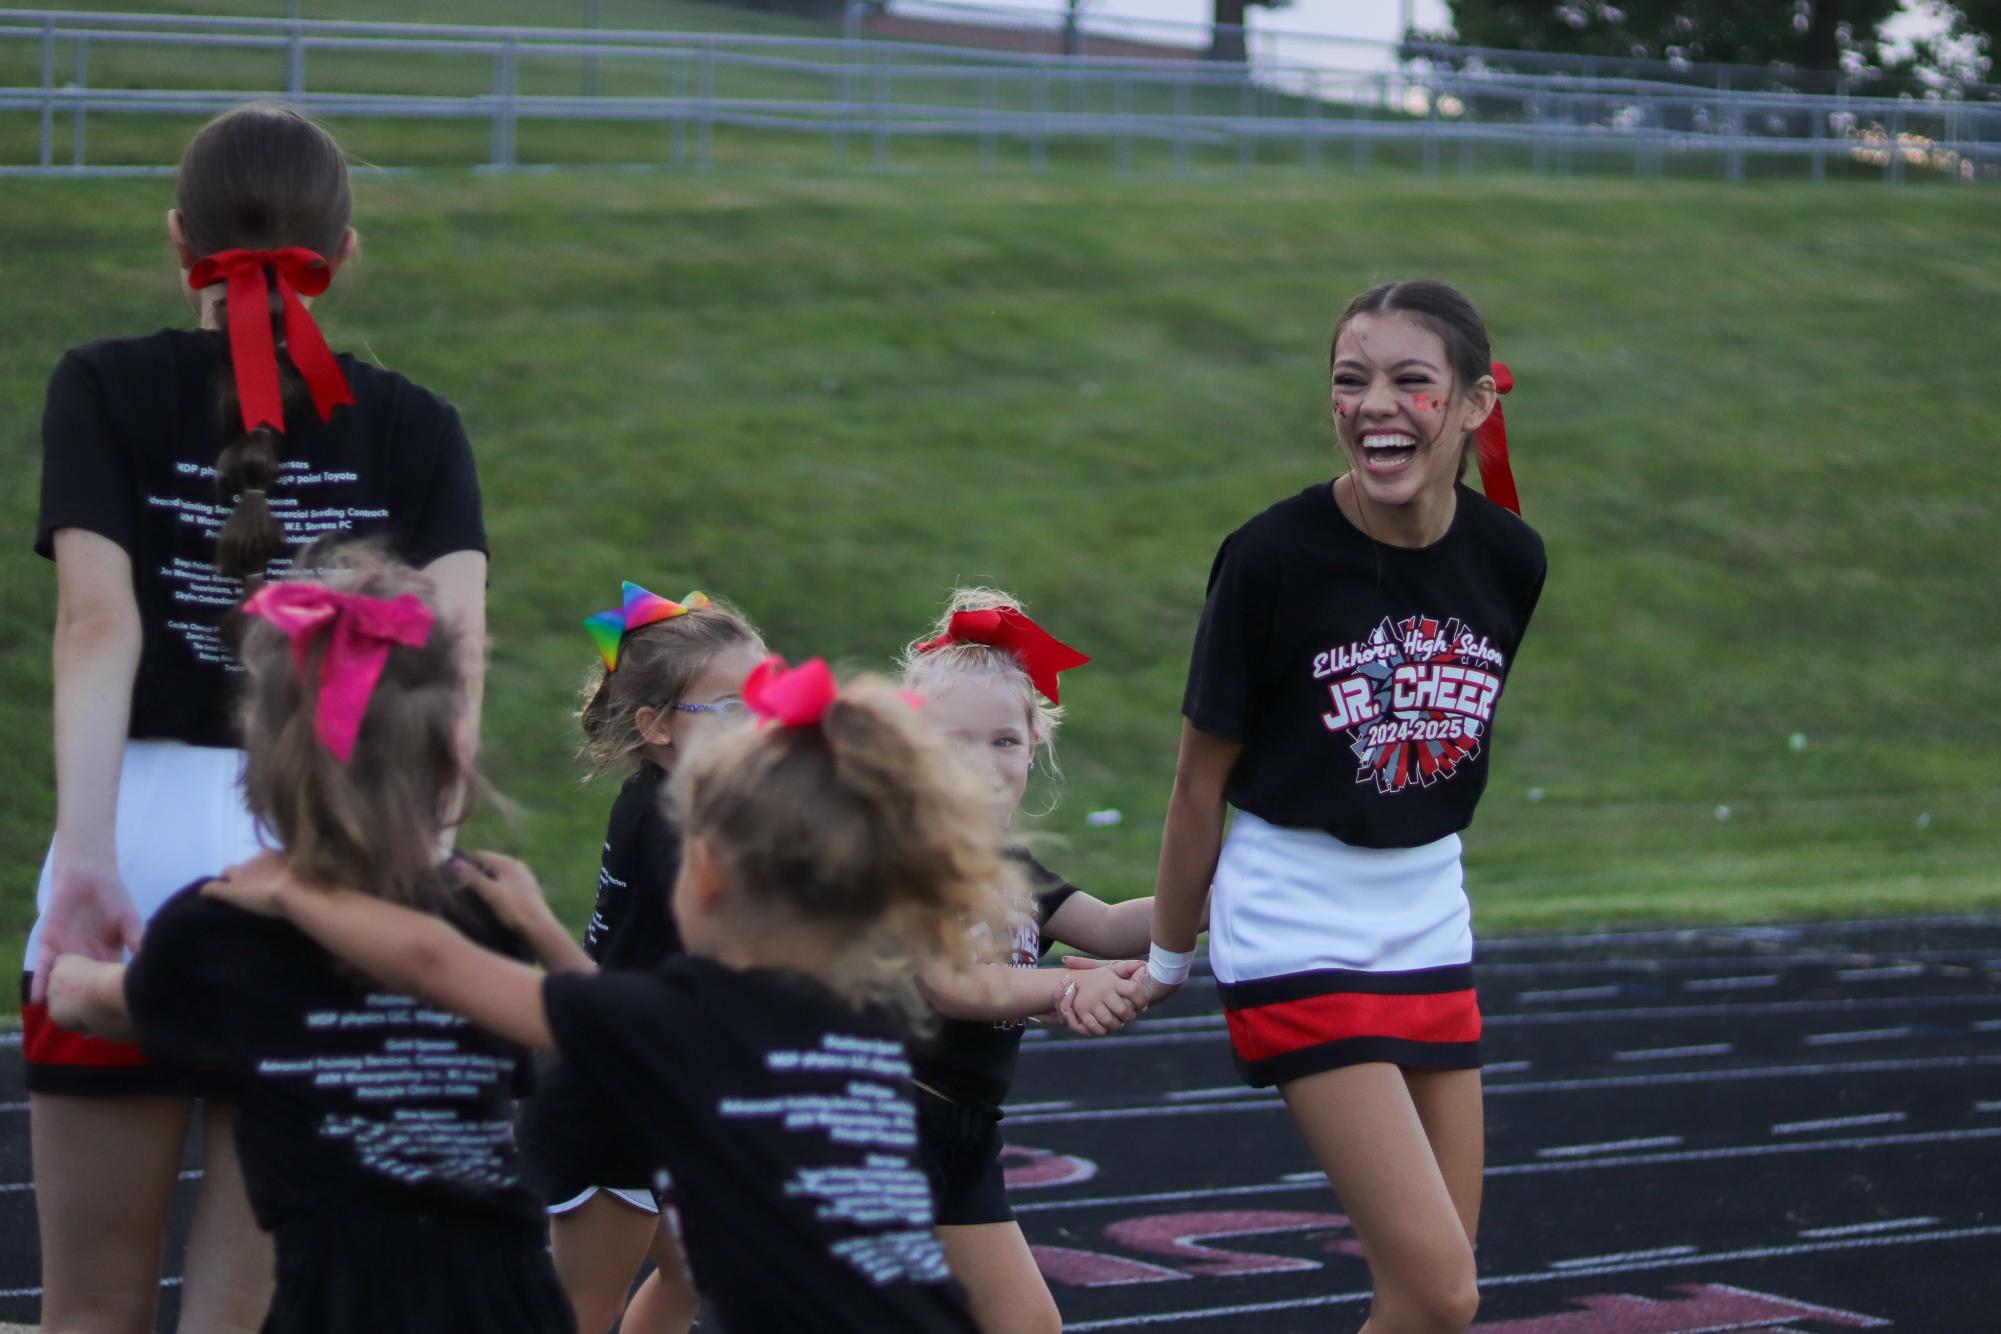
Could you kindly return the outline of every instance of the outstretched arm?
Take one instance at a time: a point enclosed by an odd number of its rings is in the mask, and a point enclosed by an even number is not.
[[[1045,936],[1099,957],[1116,959],[1143,957],[1150,945],[1154,903],[1151,896],[1110,905],[1081,890],[1068,896],[1048,921]]]
[[[394,991],[418,997],[460,1015],[497,1036],[528,1046],[549,1050],[554,1044],[542,999],[542,971],[474,944],[442,919],[346,889],[326,889],[298,884],[275,858],[262,858],[203,886],[203,894],[254,912],[281,917],[331,952]]]
[[[1177,952],[1192,950],[1206,916],[1209,891],[1221,850],[1227,815],[1225,792],[1229,776],[1243,748],[1240,743],[1224,740],[1184,722],[1174,784],[1163,834],[1152,915],[1152,944]],[[1153,982],[1149,997],[1156,1002],[1178,989]]]

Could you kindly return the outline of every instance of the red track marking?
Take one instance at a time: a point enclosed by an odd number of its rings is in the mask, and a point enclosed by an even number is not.
[[[1134,1251],[1174,1258],[1186,1274],[1207,1277],[1227,1277],[1318,1269],[1319,1262],[1302,1258],[1215,1249],[1198,1244],[1207,1239],[1327,1229],[1349,1230],[1349,1220],[1343,1215],[1313,1212],[1237,1210],[1162,1214],[1124,1220],[1106,1226],[1104,1236]],[[1329,1248],[1347,1251],[1344,1245]]]
[[[1035,1245],[1029,1248],[1037,1265],[1047,1281],[1078,1287],[1093,1288],[1187,1279],[1187,1275],[1158,1265],[1100,1253],[1064,1247]]]
[[[1858,1328],[1885,1327],[1891,1322],[1854,1312],[1836,1310],[1763,1293],[1717,1284],[1680,1287],[1683,1295],[1663,1300],[1620,1294],[1575,1298],[1581,1309],[1555,1314],[1475,1324],[1476,1334],[1708,1334],[1727,1330],[1753,1334],[1778,1322],[1799,1318]]]
[[[1001,1156],[1004,1166],[1004,1179],[1007,1190],[1042,1188],[1080,1183],[1096,1177],[1098,1167],[1090,1160],[1022,1146],[1008,1145],[1002,1149]]]

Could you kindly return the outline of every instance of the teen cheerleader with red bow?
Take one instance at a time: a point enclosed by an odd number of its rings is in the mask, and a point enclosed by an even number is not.
[[[196,1097],[215,1092],[198,1071],[157,1062],[132,1045],[91,1039],[51,1022],[43,1004],[49,967],[59,953],[112,962],[136,947],[151,915],[176,888],[259,851],[257,831],[237,785],[244,760],[230,702],[241,673],[224,622],[257,579],[283,571],[298,544],[332,530],[378,531],[402,560],[424,569],[465,656],[460,678],[476,719],[483,661],[485,546],[479,488],[466,435],[451,404],[396,374],[329,350],[308,308],[355,250],[348,171],[339,146],[318,126],[284,108],[248,105],[217,118],[196,135],[183,157],[168,228],[197,327],[92,343],[67,352],[49,382],[36,551],[56,563],[54,742],[58,815],[23,971],[23,1039],[42,1263],[42,1323],[70,1334],[139,1334],[152,1330],[167,1223]],[[206,1101],[205,1160],[180,1288],[180,1328],[202,1334],[255,1330],[269,1298],[272,1256],[245,1207],[226,1098]]]
[[[1512,383],[1471,303],[1449,285],[1425,280],[1384,284],[1357,296],[1338,321],[1331,356],[1333,419],[1348,471],[1277,503],[1227,537],[1214,561],[1187,682],[1180,753],[1163,841],[1152,929],[1151,999],[1165,999],[1187,978],[1205,899],[1210,908],[1210,954],[1240,1072],[1252,1086],[1276,1086],[1352,1221],[1375,1283],[1367,1334],[1464,1330],[1478,1303],[1474,1250],[1484,1160],[1477,1001],[1459,843],[1485,785],[1499,700],[1545,583],[1543,541],[1518,516],[1498,398]],[[1459,481],[1477,453],[1485,497]]]

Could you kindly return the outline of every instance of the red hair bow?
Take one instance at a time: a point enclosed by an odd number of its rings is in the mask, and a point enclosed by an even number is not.
[[[1489,499],[1519,515],[1520,507],[1509,461],[1505,420],[1498,398],[1491,414],[1475,432],[1477,457],[1483,489]],[[1514,388],[1514,378],[1505,363],[1493,362],[1491,368],[1498,394],[1505,395]]]
[[[289,638],[294,664],[303,673],[310,648],[322,636],[331,635],[322,664],[315,722],[316,735],[342,764],[349,762],[371,696],[379,680],[392,645],[422,646],[427,640],[434,622],[434,612],[413,593],[386,600],[350,594],[307,583],[273,583],[262,587],[244,603],[244,611],[276,626]]]
[[[269,251],[226,250],[203,259],[190,270],[189,284],[197,289],[226,281],[229,336],[233,370],[246,433],[266,424],[281,432],[285,429],[280,378],[268,307],[267,267],[282,301],[288,353],[306,382],[322,422],[329,419],[335,406],[356,402],[335,358],[301,298],[323,294],[332,279],[331,265],[316,252],[299,246]]]
[[[773,654],[753,669],[743,682],[740,693],[745,705],[764,722],[773,722],[786,727],[814,726],[820,723],[838,696],[833,673],[824,658],[815,658],[794,669],[788,669],[782,657]]]
[[[945,634],[918,646],[918,653],[927,653],[957,643],[978,643],[1009,652],[1025,671],[1034,687],[1054,704],[1059,702],[1059,673],[1089,663],[1091,659],[1053,637],[1018,608],[1001,608],[956,612],[952,616]]]

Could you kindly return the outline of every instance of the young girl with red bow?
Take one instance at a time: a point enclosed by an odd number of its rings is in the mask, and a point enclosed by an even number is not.
[[[1009,853],[1028,873],[1036,904],[1033,919],[1017,929],[1001,966],[933,966],[925,972],[926,992],[944,1019],[936,1035],[912,1045],[922,1156],[937,1199],[940,1239],[985,1334],[1040,1334],[1061,1329],[1061,1318],[1006,1199],[999,1127],[1027,1019],[1058,1013],[1081,1035],[1115,1032],[1144,1008],[1145,984],[1136,958],[1149,944],[1151,899],[1109,905],[1067,883],[1016,843]],[[1037,759],[1052,768],[1054,735],[1061,720],[1058,675],[1090,660],[1049,635],[1007,594],[981,587],[956,590],[933,633],[907,647],[901,663],[903,683],[926,700],[925,717],[949,739],[989,793],[989,818],[1011,844],[1014,821]],[[1037,960],[1056,942],[1127,962],[1078,971],[1036,969]]]
[[[690,748],[747,713],[739,693],[741,682],[767,655],[758,631],[739,612],[696,592],[675,603],[627,581],[620,607],[594,615],[584,623],[603,661],[585,690],[583,755],[593,775],[628,771],[608,817],[594,909],[582,945],[600,969],[651,972],[683,948],[668,906],[681,858],[681,837],[664,808],[667,778]],[[544,1060],[535,1091],[523,1106],[518,1135],[526,1177],[548,1205],[554,1260],[583,1332],[601,1334],[616,1324],[627,1334],[673,1334],[687,1329],[699,1306],[679,1250],[652,1190],[653,1166],[638,1140],[620,1133],[616,1111],[602,1106],[592,1087],[557,1056]],[[634,1276],[650,1254],[656,1268],[627,1305]]]
[[[695,1282],[725,1328],[744,1331],[970,1331],[975,1328],[934,1233],[931,1193],[916,1158],[917,1132],[898,1012],[916,1022],[926,1010],[915,983],[919,962],[965,946],[968,923],[985,923],[991,940],[1005,939],[1025,908],[1017,874],[1000,853],[978,784],[898,691],[867,679],[839,688],[822,660],[788,672],[773,658],[743,681],[742,698],[761,723],[727,732],[681,759],[670,781],[684,841],[671,907],[686,949],[651,972],[542,972],[475,943],[443,921],[358,892],[255,871],[207,889],[236,904],[278,914],[392,990],[409,991],[502,1037],[559,1053],[669,1180]],[[561,935],[527,867],[483,854],[463,871],[529,936]]]
[[[1442,282],[1390,282],[1357,296],[1338,321],[1330,361],[1334,423],[1349,469],[1269,508],[1227,537],[1216,557],[1189,670],[1181,747],[1161,852],[1149,970],[1156,1002],[1185,980],[1206,901],[1212,962],[1240,1071],[1253,1087],[1277,1086],[1355,1227],[1374,1279],[1368,1334],[1464,1330],[1478,1305],[1474,1253],[1484,1155],[1473,945],[1458,842],[1485,785],[1496,705],[1544,586],[1544,543],[1518,516],[1498,398],[1511,385],[1470,302]],[[1459,481],[1477,451],[1485,497]]]
[[[520,1178],[512,1129],[513,1099],[528,1070],[520,1045],[423,1004],[406,989],[375,987],[296,929],[202,894],[199,880],[167,899],[129,966],[64,955],[53,965],[50,1012],[69,1029],[132,1038],[150,1060],[205,1069],[234,1100],[243,1176],[258,1222],[275,1238],[276,1281],[264,1334],[558,1334],[575,1328],[546,1250],[541,1203]],[[247,600],[239,653],[249,675],[242,713],[249,808],[285,851],[265,855],[271,873],[334,886],[447,931],[446,922],[514,958],[537,952],[553,966],[589,967],[575,943],[547,920],[515,931],[442,865],[442,839],[475,786],[461,649],[423,575],[360,550],[304,552],[317,571],[314,582],[269,582]]]
[[[243,761],[229,703],[240,671],[223,624],[248,587],[311,536],[335,530],[379,531],[403,560],[426,569],[467,656],[461,678],[475,707],[481,682],[485,549],[478,482],[464,431],[451,405],[398,375],[329,351],[308,308],[355,250],[348,174],[340,149],[323,130],[287,109],[247,105],[210,122],[187,147],[167,223],[197,327],[88,344],[66,353],[48,384],[37,551],[57,564],[54,699],[57,817],[24,968],[23,1041],[42,1260],[43,1324],[81,1334],[152,1331],[165,1235],[195,1099],[207,1091],[198,1072],[149,1061],[133,1046],[88,1039],[50,1022],[42,1004],[50,961],[63,952],[114,961],[136,946],[147,921],[175,888],[257,852],[255,832],[236,785]],[[180,1292],[181,1328],[208,1334],[255,1329],[269,1298],[270,1255],[248,1214],[234,1160],[226,1099],[206,1101],[205,1159]]]

